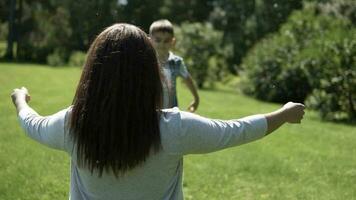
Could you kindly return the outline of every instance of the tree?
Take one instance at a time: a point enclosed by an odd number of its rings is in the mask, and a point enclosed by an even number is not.
[[[78,0],[74,1],[70,0],[65,0],[63,7],[70,12],[69,21],[69,26],[72,33],[70,39],[71,43],[69,49],[86,51],[93,40],[97,34],[101,32],[104,28],[118,21],[118,17],[117,8],[118,7],[117,0],[93,0],[89,1],[85,0]]]
[[[214,29],[211,23],[195,23],[183,23],[178,27],[176,27],[177,49],[179,53],[184,59],[187,66],[197,84],[199,88],[202,88],[208,84],[211,86],[215,81],[221,80],[222,77],[226,76],[227,70],[226,60],[230,53],[231,47],[230,49],[221,45],[222,41],[223,33]]]
[[[314,5],[292,14],[281,28],[278,33],[269,36],[258,42],[243,60],[242,86],[244,92],[257,98],[268,101],[279,102],[294,101],[307,103],[309,108],[313,108],[317,110],[323,119],[334,120],[346,120],[351,121],[356,119],[356,57],[354,56],[356,52],[356,39],[355,41],[356,30],[352,23],[348,18],[331,16],[322,12],[318,12],[318,7]]]
[[[120,21],[128,23],[131,23],[138,26],[148,32],[149,27],[152,22],[163,17],[160,14],[160,7],[163,3],[164,0],[153,0],[155,1],[147,0],[128,0],[126,5],[122,5],[118,8],[120,12],[118,13],[118,17]]]
[[[262,38],[269,33],[277,31],[279,27],[293,10],[302,8],[302,1],[298,0],[255,0],[251,1],[237,0],[217,0],[213,2],[214,6],[214,10],[210,14],[210,20],[218,30],[224,31],[224,44],[233,44],[233,56],[229,60],[229,65],[232,72],[237,73],[237,66],[241,63],[242,59],[255,42]]]
[[[7,42],[7,48],[5,56],[5,58],[10,60],[13,59],[13,49],[15,38],[15,14],[16,4],[16,0],[10,0],[9,9],[9,19],[8,24],[9,30]]]

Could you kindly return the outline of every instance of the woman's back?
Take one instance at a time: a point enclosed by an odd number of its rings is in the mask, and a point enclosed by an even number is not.
[[[91,173],[87,168],[78,167],[75,149],[69,152],[71,156],[71,199],[103,199],[107,200],[114,199],[136,200],[155,199],[165,199],[169,200],[174,199],[183,199],[182,187],[183,155],[173,151],[172,143],[174,143],[176,123],[172,121],[178,119],[172,115],[178,115],[178,112],[166,112],[163,116],[160,124],[162,137],[162,149],[157,153],[152,153],[143,164],[132,169],[117,178],[112,171],[102,173],[101,177]],[[69,141],[69,148],[72,144],[72,141]]]
[[[154,155],[149,156],[145,163],[127,172],[123,175],[116,178],[114,174],[109,172],[103,173],[101,177],[91,174],[90,170],[83,168],[79,168],[74,159],[72,157],[71,164],[71,199],[107,199],[105,200],[115,199],[136,200],[155,199],[159,200],[164,199],[168,200],[175,199],[183,199],[182,188],[182,156],[175,155],[171,155],[164,151],[160,151]]]
[[[267,123],[264,115],[256,115],[236,120],[225,121],[208,119],[194,114],[180,111],[177,109],[168,109],[161,112],[161,116],[159,124],[160,128],[162,149],[159,152],[151,153],[143,164],[139,165],[117,177],[111,170],[105,171],[100,176],[86,167],[79,167],[77,160],[76,144],[70,134],[71,129],[68,122],[71,117],[72,108],[70,107],[53,115],[45,117],[41,117],[33,110],[29,108],[21,110],[19,114],[20,122],[22,126],[28,135],[35,140],[52,148],[58,149],[67,152],[71,158],[71,199],[126,199],[183,199],[182,186],[183,156],[188,154],[207,153],[253,141],[264,136],[267,129]]]

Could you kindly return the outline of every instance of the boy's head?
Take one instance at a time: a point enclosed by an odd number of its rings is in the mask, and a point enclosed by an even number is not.
[[[175,43],[174,30],[172,23],[166,19],[162,19],[156,21],[151,24],[149,31],[150,36],[153,44],[159,54],[162,53],[167,53],[173,47]]]

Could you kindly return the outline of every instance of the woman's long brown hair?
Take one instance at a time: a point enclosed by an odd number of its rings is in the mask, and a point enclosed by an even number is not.
[[[145,33],[137,27],[127,24],[116,24],[107,28],[99,34],[89,49],[86,62],[75,94],[70,122],[71,133],[76,145],[78,165],[86,167],[92,172],[97,172],[100,177],[104,171],[112,170],[117,176],[145,162],[150,153],[159,151],[161,147],[159,124],[160,110],[162,102],[162,88],[159,69],[155,51]]]

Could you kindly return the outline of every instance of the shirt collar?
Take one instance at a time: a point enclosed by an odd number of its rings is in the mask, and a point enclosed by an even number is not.
[[[174,60],[174,55],[170,50],[169,52],[168,61]]]

